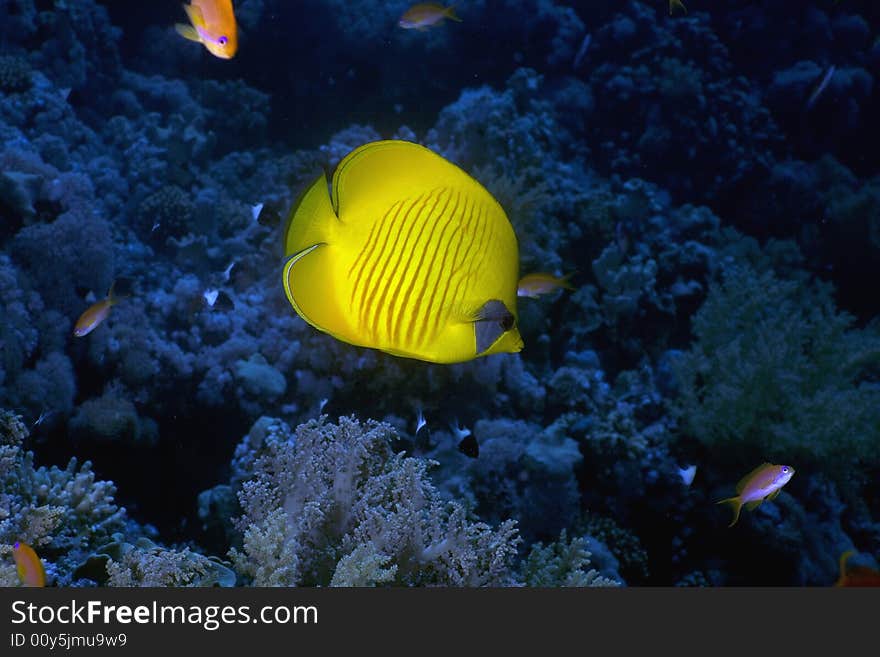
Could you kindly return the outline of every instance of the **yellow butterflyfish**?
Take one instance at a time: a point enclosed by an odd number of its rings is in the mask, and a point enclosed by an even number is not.
[[[316,177],[291,210],[284,238],[288,259],[282,275],[286,296],[297,313],[313,327],[349,344],[378,349],[394,355],[440,363],[462,362],[489,354],[520,351],[524,345],[517,328],[518,243],[511,224],[501,206],[482,185],[458,167],[427,148],[411,142],[392,140],[367,143],[348,154],[336,168],[329,193],[325,175]]]

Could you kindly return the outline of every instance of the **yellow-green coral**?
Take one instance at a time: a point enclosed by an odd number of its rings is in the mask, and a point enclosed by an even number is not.
[[[591,554],[587,548],[587,541],[581,537],[575,537],[568,539],[566,530],[563,529],[558,540],[546,546],[542,542],[533,545],[522,567],[523,578],[527,586],[540,587],[606,587],[621,586],[619,581],[601,575],[598,571],[590,567]]]
[[[778,279],[771,271],[759,272],[749,267],[731,267],[720,284],[713,285],[707,300],[692,321],[697,342],[675,364],[681,392],[673,405],[683,433],[747,463],[763,461],[810,464],[809,468],[827,470],[841,482],[850,481],[867,468],[880,465],[880,388],[866,376],[880,360],[880,335],[868,329],[853,329],[853,318],[836,310],[829,285],[809,285]]]

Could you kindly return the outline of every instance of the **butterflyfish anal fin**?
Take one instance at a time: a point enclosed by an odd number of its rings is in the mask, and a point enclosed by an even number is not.
[[[197,42],[201,43],[201,39],[197,31],[191,26],[178,23],[174,26],[178,34],[191,41]]]
[[[781,488],[776,490],[771,493],[765,498],[767,501],[771,501],[775,499],[780,493],[781,492]]]
[[[746,503],[745,505],[747,509],[747,510],[752,511],[762,504],[763,500],[764,499],[760,499],[758,500],[754,500]]]

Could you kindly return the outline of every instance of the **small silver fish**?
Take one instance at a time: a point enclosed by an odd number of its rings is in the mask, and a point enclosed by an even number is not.
[[[810,110],[814,106],[818,99],[827,87],[836,70],[836,66],[832,64],[825,71],[810,95],[806,104],[806,110]]]
[[[573,64],[573,68],[577,69],[581,63],[590,45],[591,41],[591,34],[587,33],[583,39],[578,51],[574,59]]]

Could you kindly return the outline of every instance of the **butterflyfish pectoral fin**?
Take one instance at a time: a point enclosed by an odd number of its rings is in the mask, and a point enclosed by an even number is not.
[[[488,349],[505,333],[515,326],[515,318],[501,301],[493,299],[485,303],[477,312],[473,320],[476,340],[476,353],[480,354]]]
[[[201,43],[201,39],[197,31],[193,27],[178,23],[174,27],[178,34],[179,34],[188,40]]]

